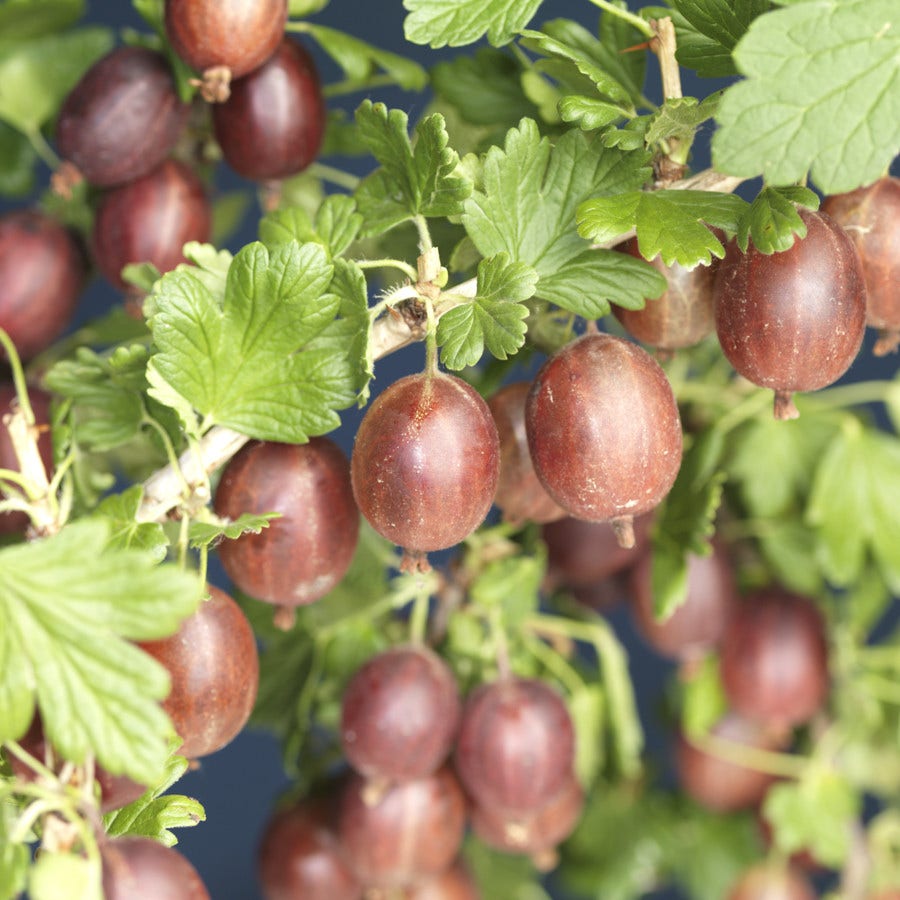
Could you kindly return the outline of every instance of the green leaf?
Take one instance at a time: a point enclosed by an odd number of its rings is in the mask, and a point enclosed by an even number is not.
[[[838,775],[817,767],[810,767],[810,772],[798,781],[787,781],[776,784],[769,790],[764,801],[763,814],[771,828],[775,846],[787,856],[798,851],[808,850],[817,861],[829,868],[840,869],[846,860],[850,847],[851,823],[855,821],[861,809],[861,798],[855,789]]]
[[[85,7],[84,0],[5,0],[0,6],[0,41],[19,42],[61,30],[76,22],[82,17]]]
[[[484,258],[505,252],[511,260],[531,265],[541,276],[536,295],[583,315],[587,306],[595,315],[607,312],[609,298],[623,305],[642,306],[645,296],[658,296],[666,286],[648,266],[622,265],[617,258],[625,255],[591,251],[572,226],[577,206],[591,194],[608,194],[639,187],[649,177],[646,154],[604,149],[598,141],[591,142],[577,129],[568,130],[553,146],[548,138],[541,138],[535,121],[523,119],[518,128],[508,131],[504,148],[491,147],[484,161],[483,185],[466,203],[463,226]],[[605,274],[606,282],[597,288]]]
[[[471,599],[474,604],[482,609],[501,608],[504,626],[514,632],[527,617],[537,610],[539,599],[539,591],[545,568],[544,561],[537,557],[523,555],[508,557],[487,563],[471,586]]]
[[[542,277],[537,292],[544,299],[587,319],[600,318],[610,312],[610,303],[629,309],[642,309],[646,299],[659,297],[667,287],[665,278],[653,268],[629,255],[610,250],[599,249],[585,251],[571,260],[556,273]]]
[[[36,154],[26,137],[7,123],[0,121],[0,195],[7,197],[21,197],[30,193],[34,187],[35,179],[34,167],[37,160]]]
[[[350,82],[361,87],[369,83],[372,77],[382,71],[389,76],[401,87],[408,90],[421,91],[427,83],[428,77],[424,69],[416,62],[388,51],[377,48],[351,35],[319,24],[307,23],[305,29],[337,63],[342,69]]]
[[[539,884],[538,875],[532,862],[526,856],[517,856],[491,849],[473,837],[469,837],[463,846],[462,855],[474,876],[480,891],[479,896],[509,900],[551,900],[550,896]]]
[[[867,554],[871,554],[887,584],[896,595],[900,590],[900,543],[896,539],[896,512],[900,507],[900,440],[894,435],[865,428],[856,420],[848,417],[844,421],[841,432],[831,443],[817,469],[806,513],[807,523],[817,530],[819,559],[830,580],[840,586],[850,586],[861,578]]]
[[[706,735],[727,711],[728,703],[720,678],[718,661],[715,655],[711,654],[706,656],[684,684],[681,726],[688,738],[698,738]]]
[[[622,111],[620,107],[598,99],[579,95],[567,95],[560,100],[559,107],[559,115],[564,122],[576,125],[583,130],[588,131],[602,128],[622,117]]]
[[[102,900],[101,873],[100,867],[96,862],[74,853],[70,854],[59,852],[44,852],[38,855],[29,873],[29,897],[33,900],[56,900],[64,896],[73,900]]]
[[[170,543],[161,524],[136,521],[136,517],[143,495],[143,490],[140,484],[131,486],[121,493],[106,497],[98,506],[95,514],[108,523],[111,529],[108,544],[110,548],[126,550],[130,549],[144,551],[158,563],[164,560]]]
[[[245,533],[258,534],[267,527],[272,519],[280,517],[280,513],[253,514],[246,513],[233,520],[227,522],[215,521],[192,521],[189,530],[189,539],[191,547],[198,548],[205,546],[209,547],[221,539],[235,540]]]
[[[767,11],[770,5],[768,0],[671,0],[671,6],[680,14],[681,24],[676,17],[678,46],[676,56],[679,63],[706,77],[720,77],[736,74],[732,54],[734,47],[756,17]]]
[[[806,235],[807,229],[794,204],[800,203],[812,209],[818,209],[819,197],[809,189],[800,186],[784,188],[763,188],[741,218],[737,233],[737,242],[743,252],[747,249],[748,239],[752,239],[754,246],[763,253],[768,254],[789,249],[794,243],[795,235],[802,240]]]
[[[170,847],[177,844],[177,838],[170,829],[181,827],[192,827],[207,819],[202,805],[195,799],[181,795],[169,795],[164,792],[181,778],[189,768],[190,761],[174,753],[167,761],[163,777],[157,785],[132,803],[110,813],[104,817],[104,825],[109,838],[127,835],[150,837]]]
[[[471,56],[461,56],[451,61],[440,61],[431,71],[432,84],[437,95],[453,105],[465,121],[477,125],[496,126],[503,123],[514,126],[522,117],[535,115],[536,108],[523,91],[521,82],[522,68],[517,60],[504,51],[482,46]]]
[[[741,178],[762,175],[768,184],[789,185],[803,180],[808,171],[824,194],[844,192],[876,180],[888,168],[900,145],[900,38],[894,0],[814,0],[779,9],[757,18],[735,50],[735,60],[744,79],[726,90],[717,116],[719,126],[711,142],[715,169]]]
[[[665,141],[675,140],[690,145],[694,138],[697,128],[715,115],[721,96],[721,92],[715,92],[701,101],[693,97],[685,97],[668,99],[651,118],[646,135],[646,142],[651,146]]]
[[[635,228],[640,251],[644,259],[653,260],[658,254],[668,267],[676,262],[689,269],[699,264],[709,265],[713,257],[724,257],[724,246],[709,227],[719,228],[731,234],[736,232],[741,216],[749,204],[736,195],[692,190],[665,189],[651,192],[628,191],[615,196],[594,198],[581,204],[577,212],[578,230],[582,237],[600,243],[610,243]]]
[[[54,116],[63,100],[89,66],[113,46],[113,36],[108,28],[82,28],[65,34],[44,36],[11,45],[0,50],[0,118],[27,134],[36,132]]]
[[[647,54],[639,52],[634,52],[630,49],[643,42],[644,36],[636,27],[612,11],[604,10],[601,14],[599,33],[602,46],[602,63],[608,71],[627,88],[636,106],[644,105],[643,90],[646,70]],[[613,0],[613,4],[621,10],[628,10],[627,0]]]
[[[653,559],[651,580],[654,600],[654,613],[658,619],[665,619],[685,601],[687,588],[687,558],[690,553],[706,557],[712,551],[708,540],[714,533],[714,518],[721,501],[725,474],[719,467],[724,448],[724,438],[714,426],[698,435],[685,453],[676,481],[656,515],[653,528]]]
[[[425,117],[416,126],[414,147],[408,135],[408,117],[402,110],[390,110],[382,103],[375,104],[367,100],[357,109],[356,116],[360,138],[383,167],[363,182],[356,193],[360,211],[366,219],[365,234],[377,233],[378,229],[369,222],[370,217],[395,224],[418,215],[443,217],[461,214],[464,200],[471,194],[472,184],[459,168],[459,156],[448,145],[449,138],[443,116],[436,113]]]
[[[145,415],[143,393],[147,388],[145,372],[149,354],[147,347],[141,344],[117,348],[111,355],[101,355],[86,347],[79,347],[73,360],[61,360],[46,374],[46,383],[50,390],[73,400],[75,405],[74,438],[78,444],[92,450],[108,450],[122,445],[134,438],[140,430]]]
[[[407,40],[416,44],[427,44],[436,49],[446,46],[462,46],[476,42],[486,35],[492,46],[500,46],[510,42],[529,22],[541,4],[541,0],[457,0],[451,6],[442,0],[404,0],[403,6],[409,12],[404,23],[404,33]]]
[[[833,416],[825,417],[812,414],[804,417],[802,425],[798,420],[781,422],[768,415],[752,419],[735,432],[730,442],[726,466],[730,476],[739,486],[741,498],[749,518],[783,518],[804,508],[817,464],[836,435],[837,422]]]
[[[608,65],[613,56],[596,37],[579,24],[569,20],[558,19],[543,25],[541,31],[523,30],[522,45],[541,53],[569,61],[595,85],[600,95],[615,103],[621,104],[623,114],[634,112],[631,92],[608,71]]]
[[[321,245],[291,241],[268,249],[261,243],[248,244],[236,255],[229,269],[223,299],[208,288],[197,271],[185,266],[166,274],[156,283],[149,307],[149,323],[157,348],[148,365],[151,396],[171,406],[179,396],[202,414],[206,426],[219,423],[256,439],[299,442],[334,429],[340,423],[336,412],[354,401],[358,381],[351,361],[313,343],[334,321],[342,300],[326,292],[335,270]]]
[[[144,784],[157,780],[168,755],[166,744],[172,726],[157,702],[167,694],[169,679],[165,669],[131,642],[161,638],[175,632],[181,620],[193,612],[203,596],[197,577],[172,565],[155,565],[153,553],[109,548],[110,526],[99,518],[70,524],[55,536],[0,550],[0,620],[5,623],[0,639],[0,741],[20,738],[28,728],[37,702],[47,738],[64,758],[79,764],[90,752],[112,774],[124,774]]]
[[[442,360],[449,369],[457,370],[474,365],[480,360],[485,348],[498,359],[505,359],[514,354],[524,342],[528,309],[522,304],[533,295],[538,279],[537,273],[524,263],[510,263],[506,253],[482,260],[478,267],[477,296],[471,301],[448,311],[438,321],[437,343],[442,349]]]
[[[270,249],[282,243],[293,240],[300,243],[313,242],[322,244],[333,258],[341,255],[355,239],[363,222],[363,217],[357,212],[354,200],[350,196],[335,194],[325,199],[313,218],[303,207],[285,207],[270,213],[261,220],[259,226],[259,237]]]

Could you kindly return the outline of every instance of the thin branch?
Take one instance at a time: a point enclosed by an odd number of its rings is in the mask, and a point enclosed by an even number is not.
[[[190,485],[205,484],[208,476],[227,462],[250,438],[222,426],[215,426],[206,434],[196,447],[182,455],[178,463],[184,478]],[[164,521],[169,511],[178,505],[182,497],[181,480],[170,465],[154,473],[144,484],[143,500],[136,514],[137,522]],[[413,343],[425,339],[425,328],[399,315],[387,315],[375,321],[370,341],[370,349],[374,360],[380,359]],[[706,190],[730,193],[744,180],[707,170],[682,181],[671,184],[670,188]],[[439,318],[451,309],[469,302],[475,295],[477,283],[474,278],[442,291],[434,309],[435,317]],[[411,286],[404,286],[398,291],[406,291],[404,298],[411,299],[408,295],[415,290]],[[391,300],[403,298],[391,296]],[[625,238],[621,236],[615,242]]]

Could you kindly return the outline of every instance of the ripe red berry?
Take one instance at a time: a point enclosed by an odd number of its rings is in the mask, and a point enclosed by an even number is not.
[[[196,611],[183,621],[175,635],[155,641],[142,643],[141,647],[167,669],[171,678],[171,690],[163,705],[183,743],[178,752],[189,758],[201,757],[219,750],[236,737],[248,720],[256,699],[259,676],[259,663],[254,633],[244,613],[231,597],[214,586],[208,586],[210,597],[202,602]]]
[[[716,329],[723,352],[737,371],[754,384],[775,390],[775,417],[781,419],[795,418],[798,414],[791,397],[794,392],[815,390],[831,384],[847,371],[859,351],[865,327],[865,288],[862,270],[854,245],[843,229],[828,216],[801,208],[797,211],[808,229],[806,238],[796,240],[789,250],[769,255],[763,254],[751,244],[743,254],[732,241],[720,266],[716,282]]]
[[[456,769],[467,791],[477,805],[510,814],[527,814],[541,808],[562,790],[572,770],[574,758],[574,728],[568,711],[560,695],[544,681],[514,677],[479,686],[467,697],[455,753]]]
[[[38,440],[38,450],[49,479],[52,474],[53,462],[52,439],[49,427],[51,396],[38,388],[29,388],[28,395],[35,418],[35,426],[41,430]],[[0,383],[0,469],[19,471],[19,463],[9,436],[9,431],[2,421],[3,417],[12,411],[17,394],[14,385],[10,383]],[[0,535],[24,533],[28,526],[29,519],[26,513],[18,511],[0,513]],[[4,493],[0,490],[0,501],[5,497]]]
[[[479,526],[490,509],[499,476],[499,440],[494,422],[486,403],[473,388],[455,376],[434,373],[406,376],[393,383],[375,399],[359,426],[351,461],[353,491],[362,513],[380,534],[416,555],[455,546]]]
[[[143,177],[109,191],[101,200],[94,220],[92,240],[93,255],[99,269],[112,284],[123,290],[129,289],[121,276],[122,269],[129,263],[150,262],[162,273],[172,270],[185,259],[182,254],[183,245],[191,241],[207,242],[210,238],[212,223],[211,206],[202,182],[188,166],[175,160],[168,160]]]
[[[347,686],[342,701],[341,738],[344,755],[356,771],[368,778],[401,781],[423,777],[431,774],[443,764],[450,752],[459,726],[461,705],[454,675],[445,662],[431,650],[423,646],[405,646],[392,648],[373,657],[356,672]]]
[[[282,513],[258,534],[247,533],[218,545],[219,557],[230,579],[244,592],[257,599],[288,608],[309,604],[328,593],[344,576],[352,560],[358,539],[359,515],[351,491],[348,460],[339,447],[328,438],[317,437],[300,446],[271,442],[250,442],[225,467],[215,495],[214,508],[218,515],[234,520],[244,513]]]
[[[302,801],[275,813],[267,825],[260,844],[258,862],[261,887],[266,900],[362,900],[362,888],[348,865],[334,829],[333,801],[329,796]]]
[[[735,606],[720,645],[722,684],[733,708],[746,717],[775,726],[793,726],[809,720],[819,709],[827,697],[829,688],[828,647],[823,617],[812,600],[771,587],[748,596]]]
[[[737,587],[730,563],[721,547],[716,545],[713,553],[707,556],[689,555],[687,565],[687,591],[685,601],[665,621],[658,621],[654,613],[654,597],[652,587],[652,553],[644,554],[631,570],[629,580],[632,596],[632,609],[636,623],[643,637],[661,654],[682,661],[689,661],[702,656],[717,645],[723,634],[732,610],[737,600]]]
[[[102,842],[100,849],[102,864],[102,882],[103,896],[108,900],[204,900],[209,900],[209,895],[200,877],[189,861],[178,852],[150,838],[133,836],[125,836]]]
[[[777,863],[760,863],[745,871],[729,893],[727,900],[815,900],[816,894],[808,880],[795,870]]]
[[[487,402],[497,427],[500,443],[500,474],[494,502],[503,514],[504,520],[514,523],[530,521],[541,523],[553,521],[565,516],[565,512],[548,494],[535,473],[529,452],[525,427],[525,404],[530,388],[530,382],[515,382],[500,389]]]
[[[544,364],[534,381],[526,409],[526,428],[535,471],[552,497],[574,517],[594,521],[612,520],[623,546],[633,546],[633,518],[656,507],[668,493],[679,470],[682,453],[682,433],[678,410],[671,388],[660,366],[640,346],[603,333],[588,333],[565,346]]]
[[[178,55],[193,68],[201,72],[213,67],[227,67],[234,79],[246,74],[262,65],[274,52],[282,38],[288,13],[288,0],[165,0],[165,25],[167,37]]]
[[[96,186],[107,187],[131,181],[151,171],[169,155],[187,123],[190,107],[181,101],[168,63],[163,55],[143,47],[131,46],[115,49],[95,63],[72,90],[62,105],[57,122],[56,137],[61,157],[75,166],[88,182]]]
[[[318,75],[312,58],[306,50],[293,40],[285,39],[270,59],[258,69],[232,83],[230,99],[213,107],[213,120],[216,137],[226,162],[237,172],[246,178],[260,181],[285,178],[301,171],[311,164],[318,154],[324,134],[326,112]]]
[[[349,862],[360,881],[370,887],[383,889],[404,887],[437,875],[450,866],[459,851],[465,831],[466,807],[464,795],[452,771],[445,766],[429,777],[393,784],[377,798],[371,797],[366,780],[353,774],[343,788],[339,802],[338,833]]]
[[[635,545],[629,548],[621,546],[609,522],[593,522],[567,517],[543,526],[541,536],[547,547],[548,555],[548,574],[552,582],[571,588],[592,586],[626,570],[635,564],[649,544],[649,529],[653,515],[647,514],[637,518],[634,523]]]
[[[8,334],[22,360],[29,360],[48,347],[68,326],[75,312],[79,295],[86,279],[86,266],[83,252],[71,233],[48,215],[37,211],[24,210],[6,214],[0,220],[0,325]],[[0,359],[6,359],[6,352],[0,347]]]
[[[664,351],[671,351],[695,345],[715,330],[713,285],[715,281],[718,259],[708,266],[699,265],[689,270],[676,263],[668,267],[657,257],[649,263],[668,280],[668,288],[658,299],[647,301],[644,309],[630,310],[616,306],[612,307],[614,315],[632,336],[643,343]],[[636,238],[632,238],[615,248],[642,260]]]
[[[679,781],[686,794],[699,804],[715,812],[731,812],[754,808],[760,803],[775,780],[774,776],[705,750],[691,743],[683,736],[679,736],[676,745],[675,763]],[[730,712],[720,719],[712,729],[712,735],[734,744],[762,750],[775,751],[783,748],[784,738],[768,732],[761,726]]]
[[[473,807],[471,819],[474,833],[489,846],[502,851],[531,856],[539,869],[548,870],[556,865],[555,848],[571,834],[580,819],[584,805],[584,794],[574,774],[570,774],[560,791],[538,809],[526,815],[515,816],[492,807],[478,804]]]
[[[848,193],[826,197],[821,208],[844,228],[855,245],[860,258],[866,287],[866,316],[867,324],[881,331],[874,348],[875,355],[883,355],[896,349],[900,341],[900,240],[900,178],[885,176],[872,184]]]

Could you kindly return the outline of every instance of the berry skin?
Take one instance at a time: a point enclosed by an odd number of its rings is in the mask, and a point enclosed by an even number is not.
[[[326,112],[318,75],[312,58],[306,50],[293,40],[285,39],[270,59],[258,69],[232,83],[230,99],[213,107],[213,121],[216,137],[226,162],[237,172],[248,179],[261,181],[282,179],[302,171],[317,158],[324,134]]]
[[[574,728],[568,711],[560,695],[546,683],[537,679],[509,678],[479,686],[467,697],[455,753],[456,769],[468,793],[476,804],[495,811],[515,815],[532,813],[546,804],[563,788],[572,770],[574,759]]]
[[[201,72],[213,67],[227,67],[233,78],[237,78],[258,68],[273,54],[282,38],[288,13],[288,0],[166,0],[164,18],[167,37],[178,55],[193,68]]]
[[[416,555],[455,546],[481,524],[491,506],[499,476],[500,454],[498,433],[486,403],[473,388],[455,376],[434,373],[407,376],[396,381],[376,398],[360,423],[351,460],[353,490],[361,511],[378,533]]]
[[[349,862],[361,882],[371,887],[384,889],[406,887],[439,874],[449,867],[459,852],[465,832],[466,804],[464,795],[452,771],[446,766],[428,777],[394,784],[376,798],[370,797],[367,781],[358,775],[352,775],[345,784],[339,800],[338,835]]]
[[[181,101],[168,63],[163,55],[142,47],[121,47],[110,52],[91,67],[68,95],[59,113],[56,130],[57,145],[62,158],[75,166],[90,184],[100,187],[108,187],[132,181],[153,170],[169,155],[187,123],[190,107]]]
[[[887,176],[871,184],[848,193],[826,197],[820,208],[844,228],[853,242],[859,255],[866,286],[866,321],[869,326],[879,329],[880,335],[872,351],[879,356],[896,350],[900,340],[900,292],[897,287],[900,282],[900,178]]]
[[[210,238],[212,226],[212,210],[203,184],[189,167],[175,160],[167,160],[151,172],[136,180],[111,190],[101,200],[94,221],[91,251],[99,269],[112,284],[122,290],[130,288],[121,277],[122,268],[129,263],[150,262],[163,274],[184,261],[181,248],[190,241],[207,242]]]
[[[515,382],[500,389],[487,401],[498,431],[501,452],[500,473],[494,503],[502,511],[504,520],[515,524],[527,521],[542,523],[557,520],[565,516],[565,512],[547,493],[534,471],[528,447],[525,425],[525,404],[530,388],[530,382]]]
[[[824,703],[829,691],[828,647],[824,620],[817,606],[809,599],[775,588],[771,588],[749,595],[735,605],[720,645],[722,684],[732,707],[743,716],[774,727],[791,727],[809,720]]]
[[[259,676],[259,664],[254,633],[244,613],[231,597],[214,586],[208,586],[210,597],[202,602],[196,611],[182,622],[177,632],[169,637],[139,645],[167,669],[171,678],[171,691],[162,705],[183,742],[178,752],[189,758],[202,757],[219,750],[236,737],[248,720],[256,699]]]
[[[715,812],[733,812],[757,807],[775,780],[774,776],[742,765],[701,749],[679,734],[676,745],[675,762],[680,783],[685,793],[700,805]],[[735,744],[771,751],[783,749],[784,737],[770,734],[760,726],[729,711],[711,728],[712,735]]]
[[[654,598],[652,588],[652,553],[644,554],[631,570],[629,579],[633,603],[632,608],[637,626],[644,639],[662,655],[686,662],[702,657],[719,643],[727,625],[728,619],[737,600],[737,588],[730,563],[719,546],[708,556],[689,555],[687,561],[687,593],[684,602],[664,621],[658,621],[654,613]]]
[[[29,360],[50,346],[69,324],[75,312],[78,299],[87,277],[84,253],[71,233],[53,219],[40,211],[22,210],[2,216],[0,223],[0,325],[8,334],[22,360]],[[0,347],[0,359],[6,359],[6,352]]]
[[[356,672],[345,690],[342,703],[341,736],[344,755],[355,770],[368,778],[401,781],[424,777],[433,773],[443,764],[450,752],[459,726],[461,707],[456,682],[452,672],[439,656],[424,646],[394,647],[373,657]]]
[[[331,796],[305,800],[277,812],[269,821],[259,847],[259,876],[265,900],[362,900],[363,890],[348,865],[333,826],[333,801]]]
[[[105,900],[209,900],[209,895],[197,872],[183,855],[150,838],[133,836],[125,836],[102,842],[100,850],[102,862],[102,887]]]
[[[632,336],[643,343],[666,352],[693,346],[715,330],[713,287],[718,266],[718,259],[708,266],[699,265],[689,271],[676,263],[668,267],[658,257],[648,263],[667,278],[668,288],[658,299],[647,301],[643,309],[631,310],[616,306],[612,307],[615,317]],[[643,260],[635,237],[615,248]]]
[[[671,388],[660,366],[643,349],[625,340],[601,333],[588,333],[565,346],[544,364],[534,381],[526,409],[526,428],[534,468],[549,494],[574,517],[591,521],[611,520],[623,547],[634,546],[633,518],[656,507],[671,489],[681,464],[682,434],[678,410]]]
[[[312,603],[330,591],[342,579],[350,565],[358,539],[359,515],[351,491],[348,460],[339,447],[328,438],[317,437],[302,445],[255,441],[247,444],[226,465],[215,494],[214,507],[216,514],[234,520],[244,513],[282,513],[258,534],[246,533],[236,539],[223,542],[217,551],[228,576],[238,588],[252,597],[287,609]]]
[[[861,265],[852,241],[838,224],[826,215],[800,208],[798,212],[807,227],[806,238],[796,240],[789,250],[767,256],[750,245],[744,254],[731,242],[720,265],[716,282],[716,328],[722,350],[737,372],[755,384],[775,390],[775,418],[784,419],[796,418],[798,414],[791,397],[794,392],[815,390],[831,384],[847,371],[861,346],[865,325],[865,287]]]

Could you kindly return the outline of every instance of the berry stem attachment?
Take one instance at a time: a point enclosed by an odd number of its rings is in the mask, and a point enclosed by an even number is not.
[[[356,264],[362,269],[389,268],[394,268],[401,271],[414,282],[418,279],[418,273],[413,267],[404,261],[390,258],[381,258],[370,260],[356,260]]]

